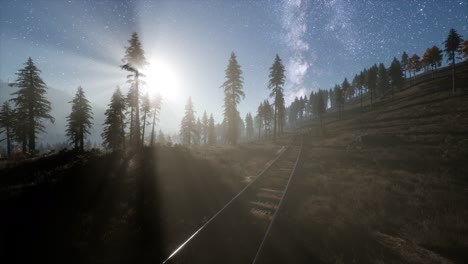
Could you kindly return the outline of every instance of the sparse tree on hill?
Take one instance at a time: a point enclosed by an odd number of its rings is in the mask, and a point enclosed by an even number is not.
[[[468,40],[465,40],[461,45],[461,46],[458,51],[458,52],[462,58],[466,61],[468,61]]]
[[[214,119],[212,114],[210,114],[209,122],[208,139],[208,144],[210,144],[211,145],[216,143],[216,132]]]
[[[320,89],[314,98],[314,105],[313,109],[314,115],[318,116],[320,121],[320,127],[323,128],[322,120],[322,116],[325,112],[326,110],[325,99],[324,101],[323,91],[321,90]]]
[[[181,131],[180,131],[183,145],[184,144],[189,145],[194,142],[194,138],[196,131],[196,124],[194,107],[190,96],[185,107],[185,114],[182,120],[181,127]]]
[[[273,139],[276,140],[277,131],[278,123],[278,111],[281,106],[279,105],[283,102],[282,97],[283,91],[283,87],[285,80],[285,70],[280,58],[277,53],[275,60],[273,64],[270,68],[269,81],[268,88],[271,89],[270,97],[272,97],[274,101],[273,103],[274,107],[274,112],[273,116],[274,120],[273,131]]]
[[[84,150],[84,140],[87,135],[90,135],[90,130],[93,124],[92,122],[93,118],[92,115],[93,115],[91,106],[89,102],[85,96],[84,92],[81,86],[79,86],[74,98],[70,103],[72,104],[72,110],[70,114],[67,118],[67,125],[66,134],[69,140],[69,142],[73,144],[75,149],[82,151]]]
[[[11,107],[8,101],[7,101],[3,103],[3,104],[0,111],[0,128],[4,128],[5,138],[1,140],[0,141],[6,140],[7,148],[7,157],[11,159],[11,153],[13,137],[13,132],[15,125],[15,118],[14,111]]]
[[[24,68],[19,70],[16,74],[17,78],[15,83],[9,85],[20,88],[11,95],[15,96],[11,100],[15,106],[15,119],[17,120],[16,124],[15,133],[19,138],[23,146],[23,153],[27,152],[26,145],[28,148],[30,153],[34,153],[36,149],[36,140],[38,132],[44,132],[44,125],[42,124],[42,120],[48,120],[53,123],[54,119],[50,114],[51,108],[51,104],[45,97],[47,89],[46,85],[39,75],[41,71],[36,67],[31,58],[28,58]]]
[[[403,85],[403,77],[402,68],[400,62],[395,58],[394,58],[389,69],[389,72],[391,87],[392,100],[393,100],[394,92],[395,89],[401,89]]]
[[[224,89],[224,120],[226,123],[226,130],[227,141],[231,144],[236,144],[239,137],[239,113],[236,106],[240,103],[241,98],[245,97],[243,90],[243,84],[242,71],[239,64],[238,64],[236,56],[232,51],[227,68],[225,71],[225,77],[226,79],[222,86]]]
[[[350,93],[351,86],[348,80],[346,79],[348,78],[345,78],[341,86],[342,90],[342,95],[345,99],[347,98],[349,93]]]
[[[405,52],[403,52],[401,59],[401,65],[404,72],[404,77],[406,80],[407,76],[406,74],[409,61],[409,57],[407,53]]]
[[[344,99],[345,101],[343,89],[338,85],[335,85],[334,89],[335,101],[335,105],[338,107],[339,117],[341,119],[342,112],[344,105]]]
[[[121,92],[118,86],[116,90],[113,94],[108,108],[105,113],[106,118],[102,135],[103,141],[103,146],[108,149],[115,151],[121,150],[125,150],[125,116],[126,104],[125,99]]]
[[[141,81],[140,78],[143,77],[142,71],[147,63],[142,46],[137,33],[133,32],[131,38],[129,41],[129,45],[126,49],[124,58],[122,60],[123,64],[120,68],[127,71],[131,73],[127,77],[129,82],[131,83],[135,90],[134,95],[135,110],[134,112],[135,116],[133,121],[135,122],[134,126],[130,125],[131,133],[131,140],[135,142],[135,147],[138,148],[141,146],[140,120],[139,91]]]
[[[416,73],[420,71],[421,67],[420,57],[416,54],[412,54],[414,55],[410,58],[408,65],[408,69],[413,73],[413,78],[416,74]],[[411,79],[411,76],[410,77]]]
[[[381,95],[381,96],[385,94],[389,87],[389,81],[387,69],[385,67],[383,63],[381,63],[379,64],[378,73],[378,89],[377,89]]]
[[[372,106],[374,101],[376,89],[378,89],[377,88],[378,68],[376,64],[375,64],[367,70],[367,77],[366,79],[367,87],[370,93],[371,105]]]
[[[463,41],[462,37],[457,33],[455,29],[451,28],[449,34],[447,38],[444,42],[445,48],[444,50],[447,56],[447,61],[451,61],[452,69],[452,92],[455,93],[455,62],[457,58],[455,54],[459,49],[460,48]]]

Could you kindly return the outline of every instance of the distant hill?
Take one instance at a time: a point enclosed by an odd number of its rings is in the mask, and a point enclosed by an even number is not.
[[[66,116],[71,112],[71,104],[69,103],[72,99],[73,95],[67,92],[48,87],[47,92],[47,97],[51,104],[52,108],[51,115],[55,118],[55,122],[53,124],[47,121],[44,122],[46,133],[42,133],[38,135],[38,145],[42,144],[46,145],[47,143],[52,145],[64,142],[68,139],[65,137],[66,121]],[[102,129],[102,125],[104,122],[104,115],[105,109],[92,102],[91,101],[94,121],[93,120],[94,125],[91,131],[91,134],[89,138],[93,144],[95,143],[100,145],[102,141],[101,137]],[[12,98],[11,94],[15,92],[18,88],[8,86],[8,84],[2,80],[0,80],[0,103],[3,104],[3,102]]]

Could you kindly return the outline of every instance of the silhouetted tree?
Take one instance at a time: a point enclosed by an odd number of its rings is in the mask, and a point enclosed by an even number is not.
[[[125,150],[125,129],[126,125],[125,120],[126,101],[124,97],[121,92],[118,86],[113,94],[108,108],[105,113],[106,119],[104,125],[102,136],[103,140],[103,146],[108,149],[111,149],[112,151]]]
[[[142,136],[141,141],[144,146],[145,138],[145,134],[146,126],[150,124],[151,123],[147,122],[147,118],[149,118],[151,113],[151,105],[150,98],[148,93],[144,94],[141,99],[142,103],[141,105],[141,109],[142,117],[141,115],[142,127]]]
[[[18,122],[16,122],[17,126],[15,130],[15,134],[20,137],[23,145],[23,153],[26,153],[26,141],[28,145],[29,152],[34,153],[35,151],[37,134],[40,132],[44,132],[44,127],[41,120],[45,119],[54,122],[54,118],[50,115],[51,107],[50,103],[45,96],[47,88],[45,83],[39,75],[41,71],[35,66],[31,58],[29,57],[25,67],[16,73],[17,77],[16,82],[10,85],[20,89],[11,95],[16,96],[10,100],[15,104],[15,117]]]
[[[392,99],[393,101],[394,91],[396,89],[401,89],[403,85],[403,78],[402,67],[399,61],[394,57],[394,58],[389,69],[389,73],[391,86]]]
[[[401,65],[404,72],[404,75],[405,79],[407,78],[406,74],[409,61],[409,57],[407,53],[405,52],[403,52],[401,59]]]
[[[271,89],[270,97],[272,97],[274,101],[273,103],[274,107],[274,115],[273,135],[273,139],[276,140],[278,117],[278,111],[281,107],[280,105],[284,102],[283,95],[283,87],[285,80],[285,70],[280,58],[278,54],[276,54],[275,60],[270,68],[269,81],[268,88]]]
[[[314,96],[314,100],[313,109],[314,115],[318,116],[318,117],[320,121],[320,127],[323,128],[322,120],[322,116],[325,112],[326,110],[325,99],[324,101],[323,91],[321,90],[319,90],[317,94]]]
[[[210,114],[209,122],[208,139],[208,144],[210,144],[211,145],[216,143],[216,131],[214,119],[212,114]]]
[[[462,58],[466,61],[468,60],[468,40],[465,40],[461,45],[461,46],[458,51],[458,52]]]
[[[371,105],[372,106],[374,101],[375,93],[377,86],[378,68],[375,64],[367,70],[367,75],[366,79],[367,87],[370,93]]]
[[[338,108],[339,116],[340,120],[341,118],[342,112],[344,105],[345,98],[343,89],[338,85],[335,85],[334,89],[335,103]]]
[[[389,87],[389,81],[387,69],[385,67],[383,63],[381,63],[379,64],[378,73],[378,90],[381,95],[384,95],[388,89]]]
[[[160,95],[158,94],[155,96],[154,96],[150,102],[151,102],[151,110],[153,118],[152,119],[152,125],[151,138],[150,145],[153,146],[154,140],[155,130],[156,122],[159,121],[158,115],[159,116],[162,105],[162,99]]]
[[[0,113],[0,128],[4,128],[5,138],[1,140],[0,141],[6,140],[7,148],[7,157],[10,158],[11,156],[11,144],[13,140],[13,132],[15,125],[15,118],[14,111],[11,107],[9,103],[10,102],[4,102],[1,108]]]
[[[408,69],[413,73],[413,78],[416,74],[416,73],[420,71],[421,67],[420,57],[416,54],[412,54],[414,55],[410,58],[408,65]],[[411,80],[411,75],[410,78]]]
[[[345,100],[348,95],[349,91],[351,88],[351,86],[348,80],[346,79],[348,78],[345,78],[341,86],[342,90],[342,95]],[[343,103],[344,105],[344,100]]]
[[[204,111],[202,119],[202,132],[203,144],[207,144],[208,138],[209,124],[209,120],[206,111]]]
[[[134,126],[130,125],[131,135],[131,139],[135,144],[136,149],[141,146],[140,119],[139,92],[140,77],[144,77],[142,71],[146,64],[147,64],[143,49],[137,33],[133,32],[131,38],[129,41],[129,45],[126,49],[124,58],[122,59],[123,65],[120,65],[122,69],[131,72],[127,77],[135,90],[134,95],[135,112],[135,116],[133,121],[135,122]]]
[[[185,144],[189,145],[194,142],[194,138],[196,131],[196,124],[194,107],[190,96],[185,107],[185,114],[182,120],[181,127],[181,131],[182,143]]]
[[[445,48],[444,50],[447,56],[447,61],[451,61],[452,69],[452,92],[455,93],[455,64],[456,58],[457,58],[455,54],[459,49],[463,41],[462,37],[457,33],[455,29],[451,28],[449,34],[447,38],[444,42]]]
[[[251,140],[253,138],[254,134],[254,128],[253,119],[251,114],[250,112],[246,114],[245,122],[246,126],[246,136],[248,140]]]
[[[240,103],[240,99],[245,97],[243,90],[243,84],[242,71],[237,61],[236,56],[232,51],[227,68],[225,71],[225,77],[226,79],[222,86],[224,89],[224,121],[226,124],[226,138],[228,142],[232,144],[236,144],[239,136],[239,113],[236,105]]]
[[[74,98],[70,103],[72,104],[72,108],[71,112],[67,118],[67,125],[66,134],[68,138],[70,143],[73,144],[75,149],[84,150],[84,140],[86,136],[90,134],[90,130],[93,124],[91,120],[93,120],[92,113],[93,115],[91,106],[89,102],[85,96],[84,92],[81,86],[78,88]]]

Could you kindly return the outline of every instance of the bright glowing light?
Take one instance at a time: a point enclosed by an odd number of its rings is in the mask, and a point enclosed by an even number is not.
[[[153,59],[149,61],[149,64],[145,72],[146,77],[145,78],[146,85],[145,90],[151,97],[159,93],[163,98],[165,100],[173,101],[173,102],[177,100],[180,94],[180,85],[178,77],[172,67],[167,63],[163,60],[159,59]]]

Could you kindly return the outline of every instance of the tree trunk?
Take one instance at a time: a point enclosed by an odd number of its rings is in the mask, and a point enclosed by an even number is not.
[[[29,151],[32,155],[35,150],[35,131],[34,116],[34,112],[32,107],[30,107],[29,110]]]
[[[144,145],[145,132],[146,124],[146,117],[147,113],[145,111],[143,121],[142,136],[142,140],[141,140],[143,147]]]
[[[80,142],[79,141],[80,145],[80,151],[84,151],[84,135],[83,126],[80,126],[79,138]]]
[[[7,143],[7,154],[8,158],[11,158],[11,143],[10,136],[11,138],[9,127],[6,128],[6,133],[7,139],[6,137]]]
[[[453,52],[452,57],[452,93],[455,94],[455,56]]]
[[[140,139],[140,122],[139,117],[140,119],[139,102],[139,83],[138,79],[139,77],[139,73],[140,72],[136,71],[136,92],[135,99],[136,103],[135,114],[135,136],[134,134],[135,144],[136,148],[140,148],[141,144]]]

